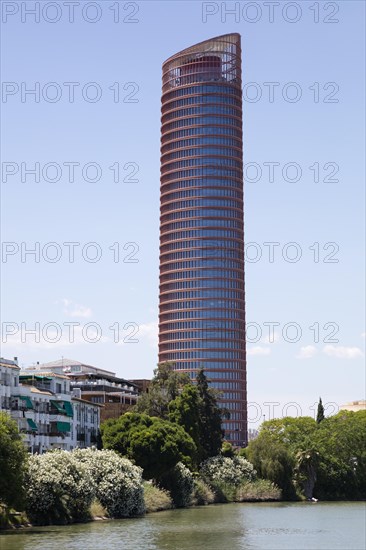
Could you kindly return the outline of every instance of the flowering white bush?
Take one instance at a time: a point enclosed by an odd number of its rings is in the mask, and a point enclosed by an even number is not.
[[[71,452],[57,450],[41,455],[31,455],[29,459],[26,485],[27,499],[26,508],[27,514],[32,523],[42,524],[55,523],[68,523],[74,521],[81,521],[87,519],[90,505],[94,496],[95,488],[87,468],[77,461]]]
[[[227,484],[231,484],[235,486],[239,485],[244,480],[253,480],[256,474],[252,464],[243,458],[238,456],[231,458],[220,456],[216,456],[208,459],[201,464],[200,469],[200,474],[203,479],[214,484],[218,483]]]
[[[118,518],[125,517],[142,515],[145,511],[143,486],[142,483],[142,469],[134,465],[127,459],[121,457],[111,450],[97,450],[93,448],[89,449],[76,449],[72,453],[77,461],[87,469],[95,487],[95,496],[106,509],[110,517]]]
[[[37,524],[60,523],[66,523],[88,519],[90,515],[89,510],[93,499],[97,498],[106,509],[111,517],[124,517],[140,515],[145,512],[141,468],[134,466],[129,460],[119,457],[114,451],[90,449],[78,449],[72,452],[58,450],[39,455],[30,456],[26,483],[27,501],[26,510],[31,522]]]

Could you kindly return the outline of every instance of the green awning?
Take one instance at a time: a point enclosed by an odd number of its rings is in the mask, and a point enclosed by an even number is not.
[[[57,431],[65,433],[65,432],[69,432],[71,429],[71,424],[68,422],[56,422],[56,427]]]
[[[66,414],[66,412],[63,406],[63,403],[65,402],[60,402],[52,400],[51,399],[51,404],[55,407],[60,414]]]
[[[20,381],[31,380],[43,381],[44,380],[52,380],[52,377],[35,375],[28,374],[30,375],[20,375],[19,378]]]
[[[66,415],[70,417],[73,417],[73,408],[71,402],[67,401],[64,401],[64,408],[66,412]]]
[[[32,431],[38,431],[38,428],[35,422],[31,419],[27,418],[27,421],[29,426]]]
[[[24,401],[27,408],[32,409],[34,408],[31,400],[29,396],[23,396],[19,395],[17,396],[13,396],[22,399]]]

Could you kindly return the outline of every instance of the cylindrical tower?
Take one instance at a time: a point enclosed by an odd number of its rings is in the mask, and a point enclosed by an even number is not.
[[[222,391],[220,403],[230,411],[230,419],[224,422],[225,437],[236,445],[246,445],[247,438],[244,259],[243,210],[242,96],[241,79],[241,51],[239,34],[230,34],[208,40],[177,53],[163,64],[161,163],[160,276],[159,362],[172,361],[177,369],[186,371],[194,379],[199,368],[203,366],[212,386]]]

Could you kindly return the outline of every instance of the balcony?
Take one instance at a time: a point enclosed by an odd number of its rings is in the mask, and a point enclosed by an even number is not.
[[[51,439],[50,437],[49,443],[51,447],[54,447],[60,445],[61,448],[65,448],[70,441],[70,439],[69,437],[67,438],[55,435]]]
[[[12,405],[11,403],[11,410],[14,411],[25,411],[29,408],[28,407],[22,404],[13,403]]]
[[[71,424],[68,422],[55,421],[57,422],[52,422],[50,425],[50,430],[49,434],[51,438],[55,436],[64,438],[69,436],[71,431]]]

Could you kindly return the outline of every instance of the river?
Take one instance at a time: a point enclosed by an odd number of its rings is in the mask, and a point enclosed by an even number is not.
[[[33,528],[8,532],[0,535],[0,550],[175,550],[352,550],[364,550],[366,538],[365,528],[366,504],[361,502],[323,503],[306,503],[251,503],[216,505],[155,513],[142,518],[108,521],[98,521],[86,524]]]

